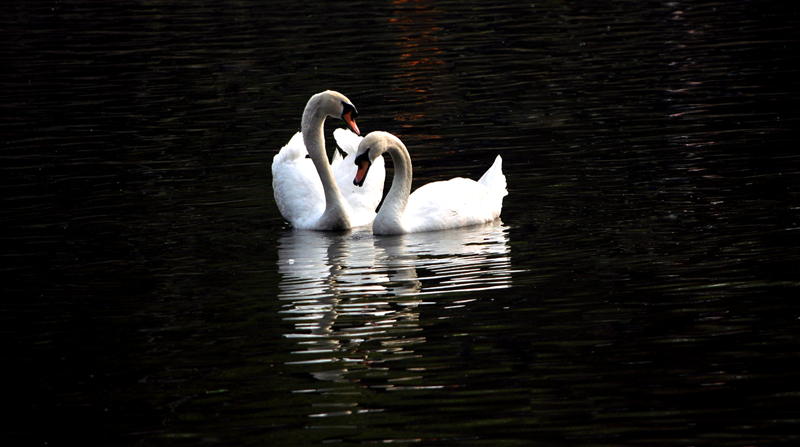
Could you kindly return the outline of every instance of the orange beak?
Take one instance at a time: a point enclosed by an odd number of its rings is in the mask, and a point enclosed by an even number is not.
[[[354,179],[353,184],[360,187],[363,186],[366,177],[371,164],[366,152],[356,158],[355,163],[358,168]]]
[[[360,132],[357,126],[353,117],[353,111],[349,111],[343,115],[342,118],[347,124],[350,129],[355,133],[360,136]]]

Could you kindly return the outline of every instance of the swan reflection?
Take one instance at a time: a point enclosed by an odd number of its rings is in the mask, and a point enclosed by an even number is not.
[[[507,228],[497,221],[488,224],[445,231],[388,236],[373,236],[369,227],[341,233],[294,230],[279,239],[279,273],[281,277],[279,299],[285,302],[282,312],[285,320],[293,322],[294,330],[284,336],[297,340],[300,349],[294,352],[298,358],[288,364],[305,365],[320,380],[345,381],[345,375],[373,369],[380,364],[414,355],[411,346],[424,342],[418,322],[420,305],[434,305],[431,295],[480,290],[511,287],[511,272]]]

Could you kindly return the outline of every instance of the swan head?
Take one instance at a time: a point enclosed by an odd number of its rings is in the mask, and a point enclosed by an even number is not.
[[[362,186],[367,176],[369,170],[373,162],[394,144],[402,145],[399,139],[393,135],[386,132],[378,131],[372,131],[360,142],[354,162],[358,168],[353,183],[357,186]]]
[[[329,90],[314,95],[309,101],[307,109],[316,109],[323,112],[326,115],[335,118],[342,119],[353,132],[360,136],[360,132],[356,124],[355,120],[358,115],[357,109],[349,99],[339,92]]]

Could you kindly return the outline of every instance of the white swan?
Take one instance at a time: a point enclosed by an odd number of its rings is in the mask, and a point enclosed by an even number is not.
[[[356,135],[359,131],[355,123],[357,110],[344,95],[333,91],[326,91],[312,96],[305,107],[300,130],[273,159],[272,168],[273,179],[272,183],[276,203],[283,217],[296,229],[339,230],[370,224],[376,215],[376,209],[382,197],[385,172],[382,159],[376,162],[378,173],[364,188],[356,188],[351,182],[357,170],[351,161],[362,138]],[[337,150],[333,158],[333,164],[329,163],[325,149],[324,122],[328,116],[343,119],[354,133],[343,129],[337,129],[334,134],[338,144],[348,155],[344,160]]]
[[[505,177],[502,172],[502,160],[499,154],[490,169],[477,181],[462,178],[433,182],[420,187],[411,194],[412,169],[410,156],[404,144],[394,135],[384,132],[372,132],[361,141],[355,163],[359,166],[353,183],[359,185],[364,183],[373,161],[387,150],[391,156],[394,164],[395,173],[391,188],[384,201],[372,225],[374,234],[397,234],[441,230],[494,221],[500,216],[503,198],[507,194]]]

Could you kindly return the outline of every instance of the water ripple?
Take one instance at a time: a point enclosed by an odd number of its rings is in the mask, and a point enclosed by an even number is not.
[[[422,330],[418,325],[421,306],[443,304],[443,308],[463,307],[476,299],[449,300],[448,295],[471,291],[511,287],[512,275],[507,228],[498,221],[490,224],[448,231],[374,238],[369,228],[336,234],[306,231],[291,231],[279,240],[278,270],[281,276],[279,299],[286,302],[280,312],[285,320],[294,324],[294,330],[283,336],[296,340],[300,349],[291,353],[299,358],[285,363],[304,368],[319,380],[347,381],[354,371],[360,371],[358,377],[384,363],[414,355],[413,347],[426,342],[425,337],[414,335]],[[406,372],[386,376],[391,381],[412,380],[418,373]],[[374,386],[401,389],[382,382]]]

